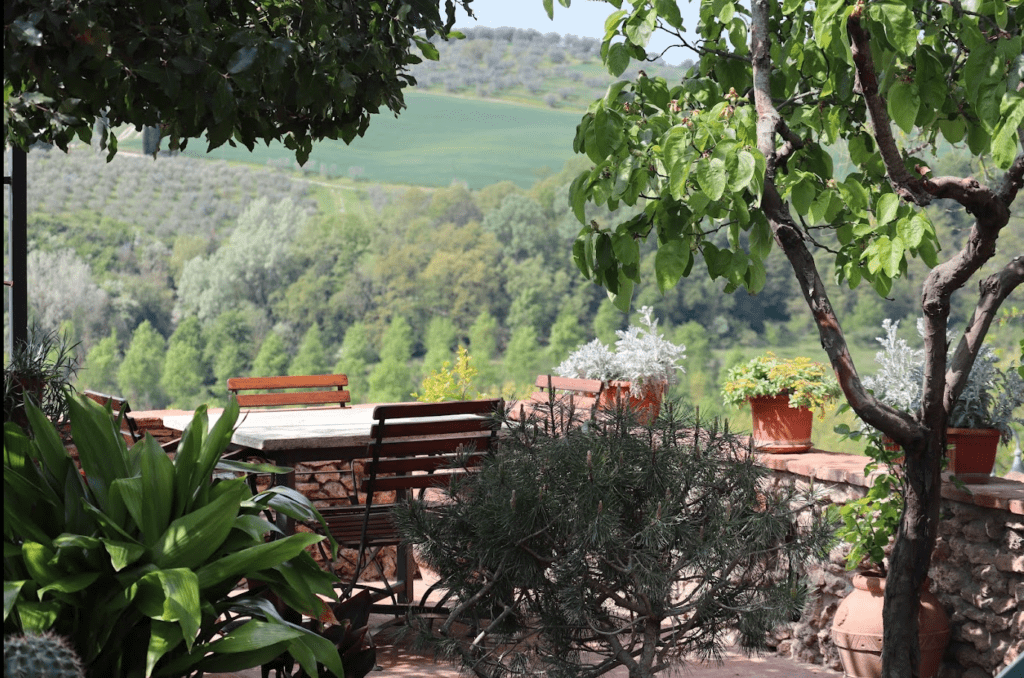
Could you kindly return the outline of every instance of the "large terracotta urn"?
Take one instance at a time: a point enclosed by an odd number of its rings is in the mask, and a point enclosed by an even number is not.
[[[651,424],[657,419],[662,401],[667,388],[667,381],[661,381],[649,382],[643,385],[641,397],[631,395],[631,381],[609,381],[600,394],[599,408],[609,410],[616,408],[620,402],[626,404],[638,413],[638,421],[643,424]]]
[[[771,453],[794,453],[807,451],[812,445],[811,436],[813,420],[813,412],[807,408],[790,408],[788,394],[778,396],[762,396],[750,398],[753,427],[753,437],[754,447],[759,451]]]
[[[883,631],[882,614],[885,579],[877,574],[857,574],[853,578],[854,589],[840,604],[835,614],[832,629],[832,637],[838,649],[844,668],[845,675],[849,678],[878,678],[881,674],[881,658]],[[921,590],[921,604],[919,610],[919,638],[921,653],[920,678],[935,678],[941,665],[941,660],[950,639],[950,624],[948,616],[936,597],[929,591],[927,579]]]

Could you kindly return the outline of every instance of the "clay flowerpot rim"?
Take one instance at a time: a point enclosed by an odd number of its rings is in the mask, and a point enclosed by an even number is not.
[[[869,569],[859,571],[853,575],[852,580],[853,587],[863,590],[874,592],[884,592],[886,579],[887,575],[877,570]],[[930,577],[926,577],[921,586],[921,590],[929,590],[931,581]]]

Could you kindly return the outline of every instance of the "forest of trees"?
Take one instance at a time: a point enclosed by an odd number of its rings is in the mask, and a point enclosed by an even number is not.
[[[558,364],[578,344],[596,337],[610,343],[629,320],[609,303],[602,289],[584,280],[571,259],[571,244],[579,228],[566,200],[569,182],[589,161],[583,156],[525,190],[506,180],[474,192],[459,184],[441,189],[399,187],[319,177],[287,168],[249,166],[163,155],[155,161],[121,152],[109,165],[102,155],[80,147],[68,154],[38,148],[29,154],[29,281],[32,319],[41,330],[60,330],[79,346],[78,386],[126,395],[136,409],[223,402],[228,376],[341,372],[349,375],[354,402],[408,400],[426,374],[452,359],[456,345],[467,344],[479,371],[477,386],[483,393],[524,393],[536,374]],[[632,308],[650,305],[671,338],[688,346],[687,376],[676,392],[719,412],[717,380],[721,369],[752,349],[809,343],[810,322],[784,256],[768,259],[767,283],[760,295],[723,294],[724,282],[695,274],[663,296],[654,285],[637,288]],[[561,76],[569,80],[592,60],[597,75],[596,41],[511,29],[475,28],[464,41],[442,44],[447,56],[418,66],[420,83],[459,92],[473,85],[474,72],[489,73],[468,95],[519,97],[529,85],[500,86],[499,72],[520,73],[531,58],[549,69],[544,88],[547,94]],[[913,309],[918,284],[895,286],[892,299],[882,302],[864,285],[833,300],[850,323],[847,334],[871,351],[883,317],[902,319]],[[931,207],[940,236],[966,234],[962,213]],[[964,174],[961,155],[950,151],[936,171]],[[642,250],[643,279],[653,280],[653,247]],[[588,205],[587,217],[605,223],[610,215]],[[907,275],[921,281],[925,271],[919,262]],[[969,310],[963,306],[953,312],[962,322]],[[543,106],[544,92],[536,92],[533,103]],[[1024,242],[1015,242],[1007,250],[1024,251]]]

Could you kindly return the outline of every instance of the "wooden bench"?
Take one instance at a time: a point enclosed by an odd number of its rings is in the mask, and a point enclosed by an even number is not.
[[[437,403],[410,403],[376,406],[373,414],[374,424],[361,477],[354,478],[358,493],[352,505],[320,509],[330,532],[342,548],[358,549],[355,571],[349,590],[358,587],[370,590],[375,602],[391,597],[393,605],[374,605],[376,611],[399,614],[406,612],[413,601],[413,574],[415,570],[411,548],[403,543],[391,514],[393,506],[408,499],[416,489],[422,497],[427,488],[448,487],[453,479],[464,476],[476,466],[495,440],[500,422],[495,415],[503,411],[504,403],[498,399]],[[376,562],[376,553],[384,546],[398,546],[395,580],[389,582],[378,565],[378,571],[383,581],[381,587],[358,582],[369,565]],[[385,503],[375,503],[375,494],[393,491],[394,499]]]
[[[348,385],[348,377],[343,374],[326,375],[253,377],[228,378],[227,383],[228,392],[236,395],[240,408],[258,408],[284,406],[314,406],[336,405],[343,408],[350,402],[351,394],[344,387]],[[273,391],[268,393],[240,393],[243,391]]]

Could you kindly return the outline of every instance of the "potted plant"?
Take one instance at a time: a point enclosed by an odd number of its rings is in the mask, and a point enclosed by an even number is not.
[[[990,347],[983,346],[968,376],[967,384],[950,414],[947,423],[947,445],[950,471],[964,483],[987,483],[993,468],[999,443],[1008,443],[1013,435],[1011,423],[1024,424],[1020,409],[1024,403],[1024,379],[1013,365],[1003,370],[998,365],[998,358]],[[873,391],[876,398],[897,409],[912,411],[920,406],[923,377],[923,351],[912,347],[897,334],[899,322],[886,319],[883,323],[884,336],[877,339],[883,348],[874,357],[880,368],[876,375],[864,378],[864,385]]]
[[[770,351],[729,370],[722,392],[726,404],[736,406],[749,400],[752,414],[754,447],[759,450],[772,453],[785,453],[802,452],[811,448],[812,410],[819,410],[823,419],[825,406],[834,403],[840,394],[838,384],[824,364],[813,362],[809,358],[780,359]]]
[[[861,678],[876,678],[881,676],[881,654],[883,634],[882,613],[886,573],[886,555],[893,535],[898,528],[904,496],[902,476],[894,469],[901,452],[876,433],[869,433],[866,453],[873,459],[865,467],[865,474],[874,480],[864,497],[839,506],[829,506],[830,517],[838,524],[834,537],[850,546],[846,561],[847,570],[858,570],[851,580],[853,589],[836,610],[831,631],[832,638],[838,650],[846,675]],[[920,675],[924,678],[932,678],[937,675],[950,635],[950,619],[936,597],[929,589],[929,582],[926,578],[920,593],[919,624],[919,642],[921,650]]]
[[[23,428],[28,428],[28,420],[25,413],[25,402],[31,402],[41,409],[48,419],[61,428],[66,428],[68,409],[67,398],[74,390],[70,383],[76,373],[78,366],[75,350],[78,344],[70,344],[65,336],[56,331],[44,332],[35,326],[30,329],[27,342],[16,342],[10,352],[9,360],[4,369],[4,421],[13,421]]]
[[[600,402],[602,408],[609,409],[622,402],[639,411],[641,423],[649,424],[658,416],[660,405],[667,388],[684,369],[679,363],[685,356],[685,346],[672,343],[657,330],[657,320],[652,317],[653,308],[645,306],[640,309],[640,326],[632,325],[625,330],[616,330],[617,338],[614,352],[597,339],[578,348],[553,371],[561,377],[597,379],[605,383]]]

